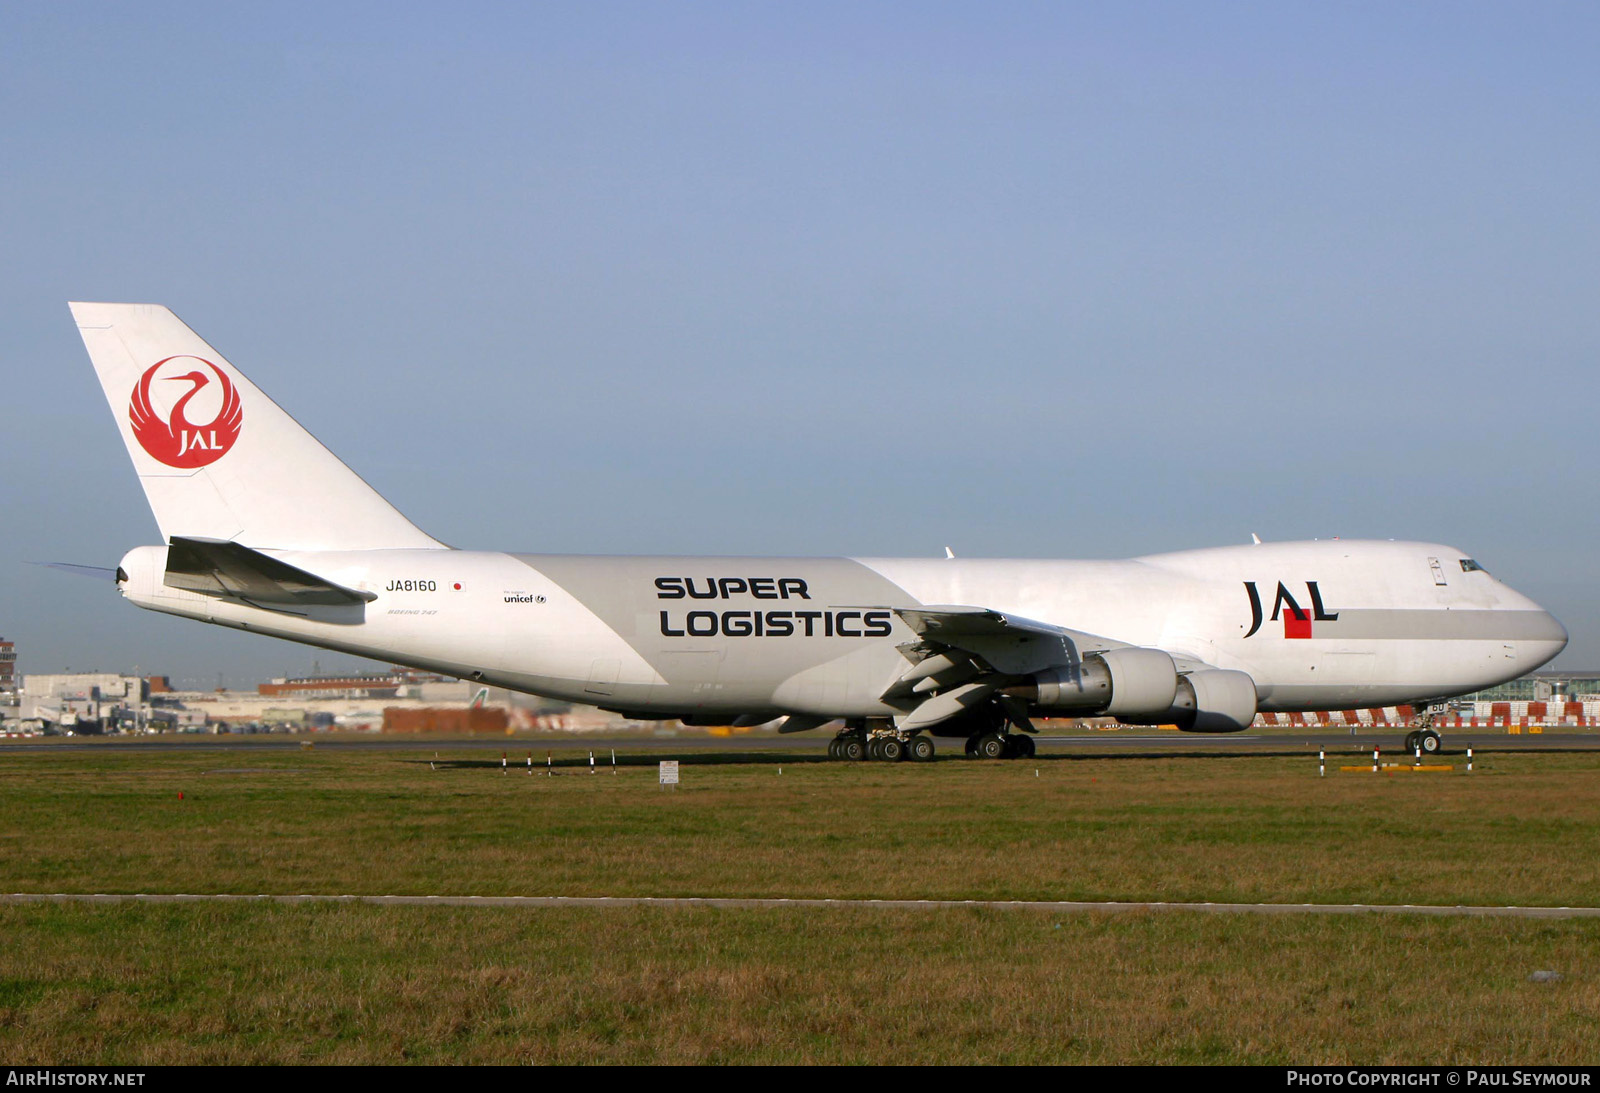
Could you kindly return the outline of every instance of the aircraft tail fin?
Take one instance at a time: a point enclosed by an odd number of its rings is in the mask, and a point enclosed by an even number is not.
[[[231,541],[257,548],[304,551],[444,547],[421,531],[169,310],[156,304],[74,303],[70,306],[163,537]]]

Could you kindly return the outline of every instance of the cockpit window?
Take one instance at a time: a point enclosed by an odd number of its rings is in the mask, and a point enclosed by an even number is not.
[[[1465,572],[1484,571],[1482,566],[1476,560],[1468,558],[1462,558],[1460,562],[1461,569]]]

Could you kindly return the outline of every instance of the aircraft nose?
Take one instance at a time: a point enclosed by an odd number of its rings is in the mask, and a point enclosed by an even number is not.
[[[1548,612],[1540,610],[1537,632],[1520,643],[1523,647],[1520,658],[1527,666],[1527,670],[1531,671],[1551,661],[1562,652],[1568,643],[1569,635],[1563,624]]]

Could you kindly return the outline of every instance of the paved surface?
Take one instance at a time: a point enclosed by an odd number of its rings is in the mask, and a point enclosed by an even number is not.
[[[1120,902],[945,900],[782,899],[774,898],[486,896],[168,894],[43,894],[17,893],[0,895],[0,904],[65,903],[154,903],[247,902],[284,904],[353,903],[376,905],[515,908],[526,909],[660,907],[726,909],[839,908],[871,910],[914,910],[983,909],[1064,912],[1190,912],[1235,914],[1404,915],[1556,919],[1600,917],[1600,907],[1435,906],[1416,905]]]
[[[586,736],[486,738],[403,736],[248,735],[231,736],[193,735],[144,737],[0,739],[0,758],[8,753],[129,749],[151,752],[221,749],[240,751],[296,750],[307,740],[320,749],[362,749],[428,751],[482,750],[524,755],[552,750],[568,755],[593,749],[598,757],[616,749],[619,759],[630,753],[697,753],[703,756],[754,754],[821,760],[831,732],[789,735],[755,735],[725,738],[690,736]],[[1364,730],[1360,733],[1271,731],[1216,735],[1136,730],[1068,736],[1035,736],[1040,759],[1069,759],[1083,754],[1138,753],[1227,755],[1298,754],[1326,750],[1331,757],[1359,753],[1368,756],[1375,745],[1388,755],[1402,755],[1404,731]],[[1445,731],[1443,755],[1462,755],[1469,745],[1476,751],[1600,751],[1600,730],[1520,735],[1485,730]],[[935,738],[939,757],[962,758],[961,739]]]

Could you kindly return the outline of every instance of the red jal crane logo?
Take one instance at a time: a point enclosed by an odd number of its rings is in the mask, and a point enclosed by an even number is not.
[[[145,371],[133,390],[128,413],[134,435],[147,453],[167,466],[187,469],[208,466],[229,451],[240,433],[242,414],[239,394],[229,379],[214,363],[198,357],[180,355],[162,359]],[[194,422],[187,416],[191,401],[205,390],[202,405],[218,407],[208,421]],[[156,406],[168,403],[173,385],[186,382],[191,386],[171,403],[171,410],[163,417]],[[176,363],[180,369],[184,362],[195,362],[209,370],[209,374],[196,367],[185,373],[169,369],[165,375],[158,375],[165,366]]]

